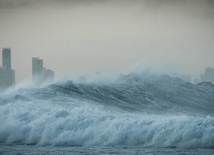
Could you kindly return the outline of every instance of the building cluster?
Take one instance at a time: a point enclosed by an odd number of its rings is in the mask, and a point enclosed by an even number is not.
[[[200,75],[200,77],[193,80],[193,83],[197,84],[201,82],[210,82],[214,83],[214,68],[210,67],[206,68],[206,69],[204,73]]]
[[[0,66],[0,90],[4,90],[14,85],[15,85],[15,69],[14,71],[11,67],[11,49],[9,48],[3,48],[2,51],[2,66]],[[32,80],[33,84],[38,85],[40,85],[46,82],[52,82],[54,79],[54,73],[52,70],[44,68],[43,65],[43,60],[38,58],[32,58]]]
[[[15,69],[14,71],[11,67],[11,49],[9,48],[2,48],[2,66],[0,66],[0,90],[4,90],[14,85],[15,85]],[[39,57],[33,57],[32,60],[32,80],[33,84],[38,85],[40,85],[47,82],[52,82],[54,79],[54,73],[52,70],[44,68],[43,65],[43,60],[38,58]],[[208,67],[202,75],[198,78],[194,80],[193,79],[193,83],[198,83],[206,81],[206,82],[210,82],[214,83],[214,68]],[[191,77],[189,76],[181,76],[183,77],[179,77],[185,81],[190,82],[191,82]]]
[[[201,81],[206,81],[214,83],[214,68],[209,67],[205,70],[204,74],[201,75],[200,78]]]
[[[3,90],[8,88],[14,85],[15,85],[15,72],[11,67],[11,49],[9,48],[3,48],[2,51],[2,66],[0,68],[0,90]]]
[[[43,60],[36,57],[32,58],[32,79],[34,84],[39,85],[46,82],[50,82],[54,80],[54,72],[52,70],[44,68],[43,65]]]

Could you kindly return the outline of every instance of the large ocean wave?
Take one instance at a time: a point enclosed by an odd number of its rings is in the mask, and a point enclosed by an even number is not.
[[[91,146],[138,145],[144,147],[167,147],[190,148],[214,148],[214,84],[207,82],[201,83],[197,85],[185,82],[178,78],[173,78],[166,75],[142,75],[131,74],[120,76],[117,80],[106,83],[75,83],[71,81],[66,81],[49,85],[41,88],[25,87],[6,93],[0,95],[0,143],[7,144],[51,145],[58,146]]]

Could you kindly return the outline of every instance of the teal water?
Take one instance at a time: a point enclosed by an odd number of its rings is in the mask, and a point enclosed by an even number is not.
[[[26,146],[20,145],[0,145],[0,154],[5,155],[212,155],[214,154],[214,150],[212,149],[187,149],[167,148],[143,148],[139,146],[132,147],[128,146],[122,146],[102,147],[63,147],[43,146],[30,146],[24,145]]]
[[[214,147],[214,84],[206,82],[196,85],[183,81],[180,79],[164,75],[158,76],[143,76],[132,74],[126,76],[122,76],[114,81],[106,83],[75,83],[71,81],[64,81],[42,87],[34,87],[30,86],[22,87],[0,94],[0,154],[87,154],[212,154]]]

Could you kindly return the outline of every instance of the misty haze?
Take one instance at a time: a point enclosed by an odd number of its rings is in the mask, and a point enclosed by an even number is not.
[[[0,0],[0,47],[1,51],[0,68],[0,154],[116,154],[212,154],[214,147],[214,28],[214,0],[209,0]]]

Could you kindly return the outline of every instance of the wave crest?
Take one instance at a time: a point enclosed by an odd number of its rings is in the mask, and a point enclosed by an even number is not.
[[[214,89],[213,84],[204,83],[197,85],[185,82],[177,78],[173,78],[168,76],[148,76],[142,77],[134,75],[122,76],[116,81],[107,84],[85,83],[83,84],[70,81],[63,83],[57,83],[41,88],[23,88],[5,95],[0,95],[0,143],[14,144],[12,143],[25,144],[47,145],[62,146],[89,146],[134,145],[139,145],[143,147],[167,147],[190,148],[214,148],[214,120],[213,116],[214,106]]]

